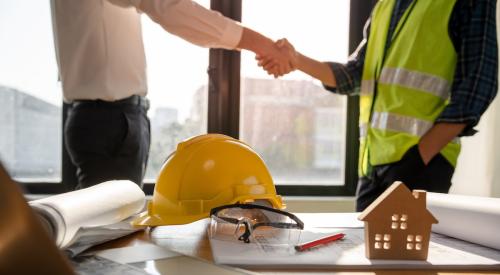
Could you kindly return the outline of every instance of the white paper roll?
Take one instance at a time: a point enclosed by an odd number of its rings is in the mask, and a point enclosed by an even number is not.
[[[500,198],[481,197],[435,193],[428,193],[427,198],[427,207],[432,214],[438,219],[439,223],[432,226],[432,231],[438,233],[500,250],[500,239],[499,235],[500,225]]]
[[[145,201],[145,195],[139,186],[132,182],[127,180],[122,180],[118,181],[109,181],[91,187],[46,198],[30,202],[31,206],[44,217],[49,217],[54,226],[56,243],[60,248],[65,248],[72,239],[79,228],[84,227],[101,226],[115,223],[127,218],[143,209]]]

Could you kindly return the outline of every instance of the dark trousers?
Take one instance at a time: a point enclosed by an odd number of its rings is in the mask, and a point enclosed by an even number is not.
[[[135,182],[141,187],[146,168],[150,144],[150,122],[147,116],[148,103],[144,98],[136,96],[115,102],[97,101],[77,101],[69,108],[64,130],[66,148],[73,163],[77,169],[78,189],[88,187],[105,181],[126,179]]]
[[[385,165],[374,166],[368,176],[361,177],[358,182],[356,204],[356,211],[361,212],[367,207],[395,181],[402,181],[410,190],[417,189],[441,193],[448,193],[451,186],[451,181],[454,171],[454,167],[440,154],[436,155],[427,165],[424,164],[419,153],[417,146],[410,148],[400,161]]]

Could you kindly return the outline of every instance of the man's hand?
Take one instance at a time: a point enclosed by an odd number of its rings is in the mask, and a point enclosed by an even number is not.
[[[238,44],[238,49],[244,49],[249,50],[253,52],[258,56],[263,59],[268,60],[274,65],[272,70],[268,71],[269,74],[273,74],[276,78],[277,77],[289,72],[293,69],[291,64],[290,59],[282,49],[270,39],[255,31],[245,27],[243,29],[242,36]]]
[[[288,40],[284,39],[279,39],[274,45],[273,54],[267,55],[257,55],[256,60],[258,61],[258,65],[268,72],[267,73],[276,77],[282,76],[296,69],[297,63],[297,53],[292,44]]]
[[[423,161],[426,166],[432,159],[436,155],[451,141],[461,133],[466,126],[466,123],[437,123],[422,137],[418,145],[418,150]]]

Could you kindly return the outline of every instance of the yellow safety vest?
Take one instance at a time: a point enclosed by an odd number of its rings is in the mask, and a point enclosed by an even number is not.
[[[390,46],[385,53],[386,40],[395,0],[381,0],[377,4],[373,12],[360,89],[360,153],[359,169],[360,175],[367,175],[371,166],[385,164],[399,161],[408,149],[418,143],[421,137],[433,126],[434,122],[449,102],[449,97],[457,60],[457,55],[448,33],[448,24],[455,2],[442,0],[414,0],[401,18],[392,36]],[[460,151],[460,144],[458,138],[447,144],[441,153],[454,167]]]

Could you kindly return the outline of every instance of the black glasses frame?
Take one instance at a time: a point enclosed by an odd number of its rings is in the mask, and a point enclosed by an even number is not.
[[[293,214],[277,209],[260,205],[250,204],[243,204],[237,203],[235,204],[225,205],[213,208],[210,212],[210,216],[214,216],[230,223],[238,225],[243,224],[245,227],[245,232],[237,239],[246,243],[250,243],[249,239],[252,233],[257,227],[268,226],[276,228],[291,229],[304,229],[304,224],[298,217]],[[276,213],[282,215],[286,216],[293,220],[297,224],[274,222],[262,222],[251,224],[248,221],[241,218],[240,219],[224,217],[220,217],[216,214],[224,209],[228,209],[230,208],[253,209],[260,209]]]

